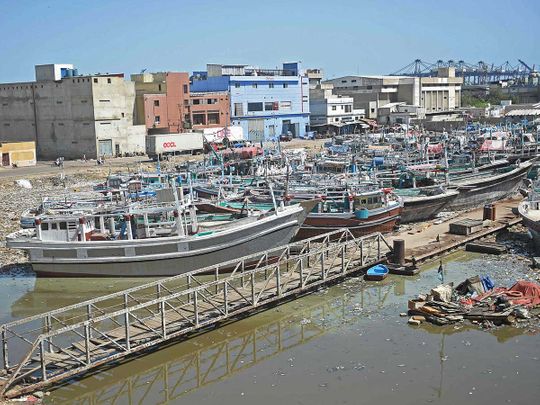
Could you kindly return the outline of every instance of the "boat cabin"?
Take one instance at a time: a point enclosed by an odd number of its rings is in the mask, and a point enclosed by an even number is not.
[[[83,217],[79,218],[71,217],[38,217],[35,221],[38,237],[41,241],[57,241],[61,242],[74,241],[80,241],[82,234],[87,235],[91,234],[94,229],[93,221],[89,222],[84,221]]]

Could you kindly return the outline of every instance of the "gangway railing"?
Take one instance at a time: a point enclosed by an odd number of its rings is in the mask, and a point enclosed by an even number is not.
[[[392,249],[380,232],[356,239],[346,228],[318,236],[169,278],[158,280],[125,290],[5,324],[0,326],[3,367],[0,377],[0,396],[10,398],[30,392],[112,362],[202,330],[230,318],[237,317],[255,309],[301,293],[382,261]]]

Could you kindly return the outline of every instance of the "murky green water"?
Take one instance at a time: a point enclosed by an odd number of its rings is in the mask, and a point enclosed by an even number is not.
[[[408,278],[391,276],[382,283],[367,283],[358,278],[348,279],[343,283],[121,365],[81,380],[73,381],[51,392],[45,403],[54,404],[153,404],[157,403],[282,404],[420,404],[424,403],[517,404],[535,404],[540,394],[538,375],[540,368],[540,336],[531,328],[502,328],[487,332],[469,324],[441,328],[428,325],[410,327],[398,313],[405,312],[409,298],[438,284],[436,263],[429,266],[418,276]],[[3,278],[0,286],[1,322],[11,320],[131,286],[144,280],[38,279],[28,277]],[[489,274],[497,283],[507,285],[527,274],[527,264],[512,259],[457,253],[446,260],[446,281],[458,281],[476,274]]]

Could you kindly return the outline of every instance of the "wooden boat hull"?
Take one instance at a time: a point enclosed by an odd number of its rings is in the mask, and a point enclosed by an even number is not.
[[[434,196],[427,196],[411,197],[403,196],[404,206],[401,216],[401,223],[419,222],[428,220],[433,218],[458,196],[459,192],[455,191],[448,191],[446,193]]]
[[[399,223],[402,207],[398,206],[381,213],[370,217],[366,219],[358,219],[352,214],[347,216],[332,214],[322,214],[310,213],[304,222],[294,240],[300,240],[305,239],[343,228],[347,228],[356,237],[367,235],[376,232],[386,233],[392,231]]]
[[[23,249],[28,252],[34,271],[39,275],[68,277],[72,276],[151,277],[176,275],[262,251],[287,243],[295,236],[308,211],[313,207],[314,202],[305,209],[301,206],[290,207],[279,215],[268,214],[263,218],[250,221],[246,219],[245,224],[222,232],[190,238],[170,237],[164,238],[114,241],[72,242],[50,244],[39,242],[8,240],[8,247]]]
[[[463,210],[473,208],[485,204],[494,202],[508,197],[517,192],[518,189],[527,175],[532,166],[532,162],[525,162],[515,169],[507,173],[487,177],[483,179],[466,182],[458,183],[454,185],[455,189],[459,191],[459,195],[444,208],[448,210]]]

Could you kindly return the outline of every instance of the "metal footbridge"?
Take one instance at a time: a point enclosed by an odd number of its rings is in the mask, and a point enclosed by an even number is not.
[[[49,386],[127,358],[180,340],[261,309],[270,304],[293,297],[385,260],[392,249],[380,232],[357,239],[348,230],[340,230],[316,237],[292,243],[238,259],[164,279],[5,324],[0,326],[3,368],[0,372],[0,397],[11,398]]]

